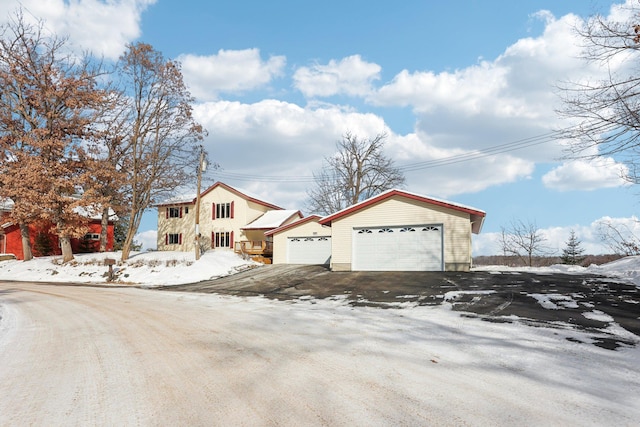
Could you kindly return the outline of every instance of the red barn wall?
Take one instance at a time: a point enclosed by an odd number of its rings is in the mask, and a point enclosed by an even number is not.
[[[14,254],[18,260],[24,259],[20,230],[18,225],[12,225],[4,229],[6,245],[6,253]],[[80,239],[73,238],[71,244],[73,253],[79,253],[86,248],[91,249],[90,252],[99,252],[99,241],[88,241],[89,245],[83,245]],[[52,224],[49,228],[48,233],[51,244],[53,255],[61,255],[61,250],[58,237],[55,233],[55,229]],[[35,240],[37,236],[43,229],[29,224],[30,240],[34,256],[38,256],[35,250]],[[107,251],[112,251],[114,247],[114,225],[110,222],[107,228]],[[93,221],[88,225],[90,229],[86,232],[99,234],[101,230],[101,221]],[[0,247],[0,252],[5,248]]]

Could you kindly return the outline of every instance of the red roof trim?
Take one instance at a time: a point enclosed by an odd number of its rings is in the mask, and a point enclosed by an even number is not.
[[[270,235],[281,232],[299,225],[309,222],[313,220],[320,220],[321,218],[320,216],[316,215],[310,215],[310,216],[303,218],[295,222],[288,224],[282,226],[271,230],[272,231],[265,232],[265,236]]]
[[[283,208],[261,200],[252,197],[247,195],[228,185],[219,181],[218,181],[202,193],[201,192],[201,197],[203,197],[214,189],[220,186],[237,195],[245,199],[272,209],[277,210],[283,210]]]
[[[318,222],[323,225],[330,225],[332,221],[351,214],[365,208],[384,200],[388,199],[394,196],[398,196],[418,201],[420,202],[455,210],[482,217],[486,216],[485,212],[470,208],[457,205],[443,201],[430,198],[398,190],[391,190],[389,191],[373,197],[336,213],[323,218]]]
[[[228,185],[218,181],[210,187],[200,194],[201,198],[219,186],[220,186],[244,199],[275,210],[282,210],[284,209],[278,206],[255,198],[247,195]],[[195,196],[192,201],[181,202],[175,203],[167,202],[156,205],[159,207],[162,206],[173,206],[188,205],[195,204],[196,200]]]

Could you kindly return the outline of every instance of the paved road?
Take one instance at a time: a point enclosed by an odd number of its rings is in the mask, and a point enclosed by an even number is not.
[[[465,320],[445,310],[374,310],[328,303],[296,304],[274,301],[154,290],[0,282],[0,425],[146,425],[171,426],[248,425],[285,426],[318,425],[343,426],[366,425],[536,425],[603,424],[632,425],[639,415],[640,378],[631,361],[635,350],[607,354],[593,346],[573,343],[546,333],[526,332],[521,340],[518,327]]]
[[[533,325],[551,325],[555,322],[570,324],[580,329],[598,331],[593,343],[612,350],[622,344],[629,345],[634,343],[615,337],[602,336],[602,331],[610,322],[583,314],[597,310],[609,316],[620,326],[640,337],[640,288],[613,278],[587,274],[583,275],[554,273],[546,274],[523,272],[400,272],[332,272],[323,266],[267,265],[231,276],[198,283],[160,288],[167,290],[242,295],[263,295],[269,298],[286,300],[301,298],[329,298],[339,295],[346,297],[353,306],[367,306],[390,307],[402,302],[411,302],[421,305],[433,305],[448,302],[456,310],[491,321],[510,322],[512,315]]]

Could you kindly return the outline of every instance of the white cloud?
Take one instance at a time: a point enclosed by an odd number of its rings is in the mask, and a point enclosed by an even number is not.
[[[89,51],[96,55],[115,60],[123,53],[127,44],[138,38],[141,34],[140,22],[142,13],[150,6],[154,4],[157,0],[80,0],[67,2],[63,0],[11,0],[0,3],[0,22],[7,22],[11,14],[17,10],[22,5],[25,18],[33,21],[38,20],[43,20],[46,29],[61,37],[69,35],[69,44],[76,52]]]
[[[578,160],[565,163],[549,172],[542,177],[545,187],[560,191],[568,191],[575,190],[588,191],[603,188],[609,188],[623,186],[630,183],[622,177],[628,175],[628,168],[623,164],[617,162],[613,159],[608,157],[606,158],[597,158],[590,161]]]
[[[306,189],[310,187],[312,174],[322,166],[323,158],[334,153],[336,143],[347,130],[362,136],[373,136],[388,129],[383,119],[375,114],[357,112],[335,105],[312,105],[304,108],[292,103],[270,99],[251,104],[227,101],[210,102],[196,105],[194,109],[194,117],[211,132],[205,143],[211,160],[220,164],[223,169],[211,176],[234,185],[243,186],[255,193],[286,208],[301,208],[306,196]],[[246,180],[234,181],[233,176],[225,175],[225,171],[251,176]],[[272,180],[273,176],[286,178]]]
[[[142,251],[145,251],[151,249],[155,250],[157,247],[157,230],[149,230],[141,232],[135,235],[134,240],[142,245]]]
[[[219,93],[224,92],[228,93],[241,92],[258,88],[267,84],[282,74],[286,61],[285,56],[271,56],[266,62],[261,58],[259,48],[240,50],[219,50],[216,55],[202,56],[188,54],[182,55],[177,58],[181,63],[184,79],[193,95],[201,101],[208,101],[217,99]]]
[[[624,233],[631,232],[636,236],[640,236],[640,221],[635,216],[622,218],[602,217],[587,225],[576,225],[561,227],[540,228],[539,230],[545,239],[544,244],[554,255],[562,255],[562,250],[566,248],[566,244],[569,239],[571,231],[574,231],[576,236],[580,242],[580,247],[584,250],[584,254],[596,255],[613,253],[612,249],[602,240],[598,230],[603,222],[609,223]],[[473,236],[473,252],[474,256],[483,255],[502,255],[499,243],[500,235],[499,231],[491,233],[483,233]]]
[[[340,94],[345,94],[351,96],[366,96],[372,92],[372,83],[380,78],[381,67],[374,63],[363,61],[360,55],[353,55],[338,61],[332,60],[326,65],[317,64],[310,67],[301,67],[293,74],[294,86],[298,89],[307,97],[327,97]]]

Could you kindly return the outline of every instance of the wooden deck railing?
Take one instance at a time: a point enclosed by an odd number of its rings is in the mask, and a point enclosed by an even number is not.
[[[234,252],[238,253],[242,253],[250,255],[267,255],[271,256],[273,253],[273,242],[269,241],[238,241],[234,243]]]

